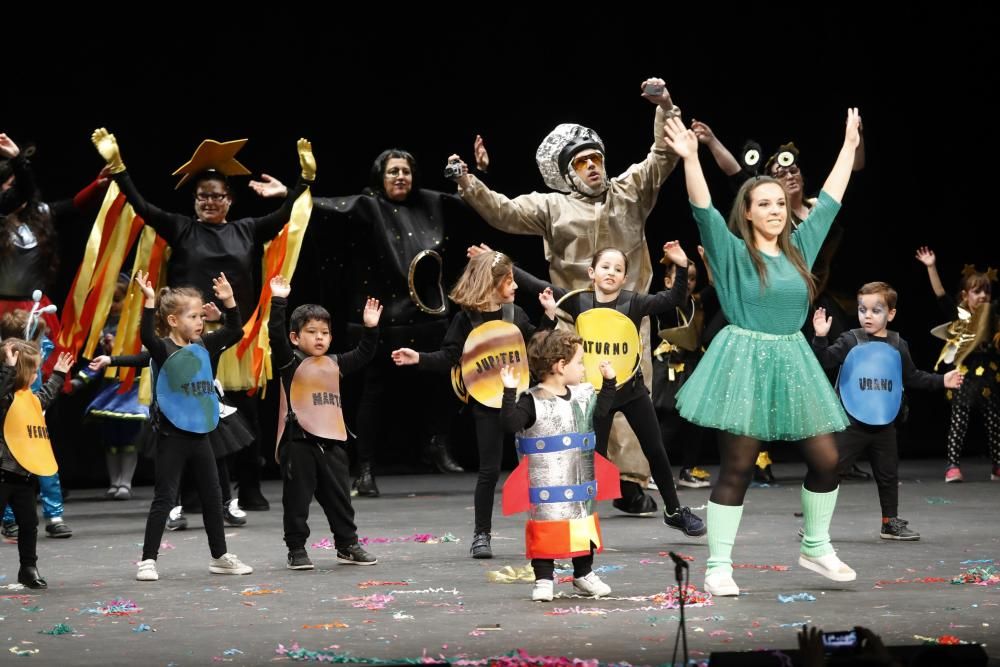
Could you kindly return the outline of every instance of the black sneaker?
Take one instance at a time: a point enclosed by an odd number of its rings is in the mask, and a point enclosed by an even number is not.
[[[763,484],[772,485],[776,484],[776,480],[773,474],[772,468],[770,464],[769,464],[764,467],[755,466],[754,468],[753,481],[759,484]]]
[[[361,565],[365,566],[377,564],[377,558],[363,549],[357,542],[345,548],[338,548],[336,556],[337,560],[346,564]]]
[[[57,538],[70,538],[73,533],[72,529],[63,521],[56,522],[47,523],[45,529],[48,537]]]
[[[169,513],[165,526],[168,531],[186,530],[188,525],[187,519],[184,515],[183,510],[183,506],[175,506]]]
[[[245,511],[270,511],[270,505],[268,501],[261,492],[259,487],[245,487],[240,486],[238,493],[238,507]]]
[[[223,502],[223,518],[226,525],[237,527],[245,526],[247,522],[246,513],[238,507],[238,499],[233,499],[227,503]]]
[[[692,537],[700,536],[706,534],[707,528],[703,520],[696,515],[686,506],[682,506],[674,514],[668,514],[664,509],[663,516],[663,520],[666,526],[682,531],[686,535]]]
[[[4,521],[0,530],[0,534],[4,537],[9,539],[16,540],[19,532],[18,524],[13,521],[8,522]]]
[[[867,481],[872,479],[872,475],[859,467],[857,464],[853,464],[851,467],[843,470],[839,473],[840,478],[844,480]]]
[[[643,516],[652,515],[657,511],[657,506],[655,501],[651,496],[647,495],[637,483],[622,480],[621,485],[622,497],[613,500],[613,507],[624,513]]]
[[[354,481],[352,485],[352,496],[358,495],[368,497],[379,497],[380,493],[373,474],[370,465],[366,464],[361,464],[359,471],[359,476]]]
[[[310,570],[314,569],[314,565],[309,558],[304,548],[291,549],[288,553],[286,567],[291,570]]]
[[[490,533],[484,532],[476,532],[474,536],[472,544],[470,548],[470,556],[476,559],[489,559],[493,557],[491,546],[491,537]]]
[[[916,541],[920,539],[920,534],[908,528],[908,521],[896,517],[892,517],[886,522],[882,524],[880,538],[889,540],[906,541]]]

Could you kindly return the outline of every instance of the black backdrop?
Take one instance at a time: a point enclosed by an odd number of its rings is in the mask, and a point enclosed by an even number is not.
[[[440,174],[448,153],[459,152],[469,161],[474,134],[483,134],[492,158],[488,184],[509,195],[545,188],[532,159],[539,140],[558,122],[578,122],[595,128],[606,142],[609,173],[618,173],[645,155],[651,140],[652,106],[638,96],[642,79],[662,75],[686,119],[703,119],[734,152],[749,137],[770,149],[790,139],[800,147],[808,192],[817,191],[841,144],[846,107],[860,106],[865,128],[868,166],[851,180],[840,219],[848,230],[833,269],[831,288],[850,296],[863,281],[887,280],[901,292],[895,327],[909,340],[918,365],[929,369],[939,348],[927,331],[940,322],[922,266],[912,257],[918,245],[934,246],[946,287],[953,288],[963,263],[999,264],[988,174],[998,144],[987,91],[996,89],[996,58],[984,17],[898,6],[876,17],[871,9],[854,4],[816,9],[759,4],[753,8],[608,5],[585,12],[582,5],[564,5],[560,14],[527,14],[515,8],[455,5],[434,17],[373,6],[352,17],[289,8],[267,21],[252,21],[249,5],[224,10],[180,8],[129,23],[93,15],[14,18],[7,23],[5,72],[0,82],[0,130],[37,147],[36,168],[47,199],[69,196],[102,166],[88,139],[94,127],[106,126],[118,136],[125,161],[146,197],[167,209],[188,210],[190,193],[173,191],[172,171],[186,160],[201,139],[251,138],[239,157],[254,173],[269,172],[291,183],[299,170],[293,145],[300,135],[312,139],[319,166],[318,195],[351,194],[365,185],[372,158],[386,146],[405,146],[421,163],[424,187],[451,190]],[[463,243],[480,239],[505,250],[530,271],[545,272],[539,238],[503,236],[473,218],[451,221],[450,270],[461,270]],[[666,183],[646,229],[651,246],[677,237],[692,254],[697,238],[679,169]],[[901,438],[905,455],[943,456],[947,412],[941,395],[912,395],[912,417]],[[336,258],[336,235],[325,229],[307,247],[294,280],[293,302],[312,299],[335,303],[342,276],[318,270],[322,258]],[[80,465],[64,467],[64,476],[86,478],[83,462],[100,454],[90,432],[72,426],[83,398],[67,400],[58,415],[67,434],[59,448]],[[61,302],[78,263],[89,222],[61,229],[62,270],[51,295]],[[268,210],[247,188],[234,205],[237,216]],[[385,407],[404,429],[421,405],[417,396],[411,405]],[[722,178],[711,185],[721,205],[730,198]],[[970,433],[970,451],[983,451],[981,429]],[[409,449],[404,431],[392,449]],[[471,463],[471,448],[458,456]]]

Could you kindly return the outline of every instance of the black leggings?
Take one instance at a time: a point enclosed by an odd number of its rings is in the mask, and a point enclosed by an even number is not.
[[[449,387],[437,377],[426,379],[429,374],[413,369],[395,367],[386,351],[383,357],[378,357],[365,369],[362,389],[356,416],[358,434],[356,442],[358,463],[373,465],[381,436],[389,423],[386,419],[386,405],[407,401],[413,396],[420,396],[423,408],[419,411],[425,433],[443,442],[449,437],[455,410],[454,399],[448,395]],[[415,442],[421,435],[419,431],[411,434]]]
[[[215,457],[206,437],[187,437],[170,434],[159,436],[156,451],[154,500],[151,505],[146,525],[142,559],[156,559],[169,513],[177,500],[182,473],[188,461],[192,462],[192,471],[202,503],[203,521],[212,557],[217,559],[227,552],[223,523],[222,500]]]
[[[593,545],[591,545],[591,550],[589,554],[584,556],[573,557],[572,560],[574,572],[573,574],[574,578],[580,578],[589,574],[592,570],[594,556]],[[554,580],[554,559],[532,559],[531,563],[536,580],[545,579]]]
[[[594,424],[597,440],[597,451],[603,456],[607,456],[608,440],[614,415],[617,411],[622,413],[638,439],[643,454],[647,460],[667,512],[671,514],[675,513],[680,506],[673,479],[670,462],[664,448],[653,403],[643,386],[635,397],[620,405],[614,406],[606,417],[594,417]],[[629,391],[628,385],[619,391]]]
[[[504,432],[500,417],[500,410],[481,405],[470,399],[475,426],[479,460],[479,468],[474,497],[475,519],[475,532],[491,532],[492,515],[496,488],[499,477],[503,454]]]
[[[718,438],[721,464],[720,472],[710,497],[713,503],[729,506],[741,506],[752,477],[756,459],[761,447],[761,441],[751,437],[720,431]],[[799,446],[808,468],[804,484],[806,489],[815,493],[826,493],[834,491],[839,485],[839,476],[837,472],[838,451],[832,434],[822,434],[800,441]]]
[[[683,419],[676,410],[663,410],[658,413],[662,440],[664,448],[669,452],[672,445],[680,450],[681,461],[680,465],[681,469],[690,469],[696,467],[701,462],[701,448],[707,429]]]
[[[9,504],[18,527],[18,540],[17,545],[20,564],[23,567],[35,566],[37,562],[37,531],[38,521],[36,505],[36,487],[31,478],[6,471],[0,471],[0,508]]]

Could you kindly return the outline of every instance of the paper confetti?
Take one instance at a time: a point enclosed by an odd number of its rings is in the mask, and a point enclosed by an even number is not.
[[[735,569],[751,569],[760,570],[783,571],[788,571],[791,566],[772,564],[734,564],[731,566]]]
[[[72,634],[76,631],[70,626],[62,623],[58,623],[49,630],[41,630],[39,634],[54,635]]]
[[[778,594],[777,597],[779,603],[789,603],[797,601],[815,601],[817,597],[807,592],[803,592],[787,595]]]
[[[368,580],[358,584],[358,587],[364,589],[379,586],[408,586],[410,582],[400,581],[390,581]]]
[[[253,586],[244,589],[240,594],[244,596],[253,596],[283,593],[283,589],[272,589],[262,588],[259,586]]]

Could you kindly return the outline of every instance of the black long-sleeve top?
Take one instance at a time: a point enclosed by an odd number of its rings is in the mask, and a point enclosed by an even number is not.
[[[687,267],[677,266],[673,288],[648,295],[636,293],[623,289],[614,300],[606,302],[597,301],[595,292],[594,308],[602,307],[615,309],[620,301],[631,298],[628,315],[638,329],[643,318],[648,315],[658,315],[672,311],[676,306],[684,305],[687,297]],[[530,293],[537,294],[548,288],[552,289],[553,295],[557,301],[572,290],[558,287],[538,278],[519,267],[514,267],[514,278],[519,287]],[[575,318],[583,311],[580,293],[567,298],[559,307]]]
[[[452,367],[460,362],[466,339],[475,326],[467,311],[463,310],[454,316],[442,343],[440,350],[431,352],[420,352],[418,366],[422,370],[428,370],[444,374],[449,373]],[[513,324],[519,328],[526,343],[538,328],[552,328],[556,322],[543,316],[541,327],[534,327],[524,310],[514,304]],[[483,323],[502,320],[502,309],[495,311],[478,313]]]
[[[192,286],[201,289],[204,301],[215,301],[212,280],[223,272],[232,286],[237,306],[245,312],[252,313],[258,301],[254,283],[254,265],[258,257],[256,249],[277,235],[288,220],[296,198],[304,191],[308,183],[300,179],[294,188],[290,189],[282,206],[272,213],[261,217],[244,218],[220,224],[205,223],[191,216],[167,212],[147,202],[138,191],[128,173],[124,171],[113,177],[132,208],[171,246],[171,258],[168,264],[167,283],[173,287]]]
[[[673,287],[669,290],[663,290],[651,295],[635,293],[628,290],[622,290],[615,299],[607,302],[598,302],[594,293],[594,308],[608,308],[617,309],[619,303],[630,298],[627,315],[639,331],[643,317],[654,316],[673,311],[676,306],[684,304],[687,298],[687,266],[682,267],[677,265]],[[514,267],[514,281],[528,292],[539,293],[550,287],[556,302],[570,291],[553,285],[532,275],[519,267]],[[644,395],[648,397],[641,370],[637,370],[631,380],[616,393],[613,407],[623,405]],[[569,296],[559,307],[576,319],[584,310],[581,300],[582,293]]]
[[[536,417],[536,413],[533,399],[529,392],[522,393],[520,397],[516,397],[516,388],[504,388],[501,410],[501,421],[506,432],[519,432],[534,424]],[[616,396],[616,380],[604,378],[598,394],[594,412],[594,417],[606,417],[612,407]],[[571,389],[567,387],[566,395],[557,397],[564,400],[569,400],[571,396]]]
[[[4,363],[0,365],[0,469],[20,475],[27,476],[31,474],[19,464],[10,451],[3,436],[2,425],[13,402],[15,390],[16,373],[15,368]],[[46,382],[36,394],[44,411],[58,396],[65,381],[65,373],[61,371],[54,371]]]
[[[456,195],[416,187],[403,202],[388,200],[383,193],[367,189],[363,194],[325,198],[313,198],[314,210],[345,223],[341,233],[345,239],[345,260],[348,265],[348,274],[357,278],[345,288],[352,291],[349,302],[348,323],[361,325],[365,300],[370,297],[378,298],[384,307],[380,326],[390,329],[440,321],[448,317],[449,305],[435,277],[419,272],[414,276],[414,285],[421,300],[431,309],[444,305],[444,312],[436,315],[421,311],[410,296],[408,278],[411,263],[420,252],[430,250],[444,256],[447,220],[476,214]]]
[[[285,315],[287,304],[287,298],[273,296],[271,302],[271,308],[268,327],[273,368],[278,372],[287,397],[290,393],[291,382],[298,367],[307,356],[291,347],[285,322]],[[341,376],[347,376],[360,370],[372,361],[378,344],[379,327],[364,327],[364,333],[358,345],[352,350],[336,355],[326,355],[335,357]],[[308,434],[295,422],[294,426],[290,423],[285,432],[290,439],[301,439]]]
[[[217,367],[218,360],[224,350],[238,342],[242,337],[242,321],[239,306],[224,309],[225,317],[221,328],[202,336],[200,344],[206,348],[212,361],[213,368]],[[141,319],[140,330],[140,340],[158,366],[162,367],[169,356],[182,348],[168,337],[161,338],[156,335],[155,325],[156,313],[156,308],[144,307]]]
[[[831,345],[827,336],[821,337],[817,336],[812,339],[812,347],[824,369],[829,370],[835,369],[843,363],[851,349],[860,344],[853,330],[842,333]],[[903,386],[908,389],[936,390],[944,388],[944,376],[939,374],[931,373],[917,369],[909,352],[908,344],[899,336],[897,349],[901,355]],[[891,344],[888,338],[866,336],[869,343],[874,342],[886,344]]]
[[[225,316],[222,328],[202,336],[200,343],[208,350],[213,376],[218,365],[219,358],[224,350],[242,339],[242,323],[239,307],[224,309]],[[124,358],[138,359],[147,353],[161,368],[170,355],[182,348],[168,337],[161,338],[156,335],[155,328],[156,309],[144,307],[140,327],[140,339],[148,352]],[[169,423],[167,419],[161,419],[158,409],[153,418],[160,432],[200,438],[202,434],[192,434]]]

